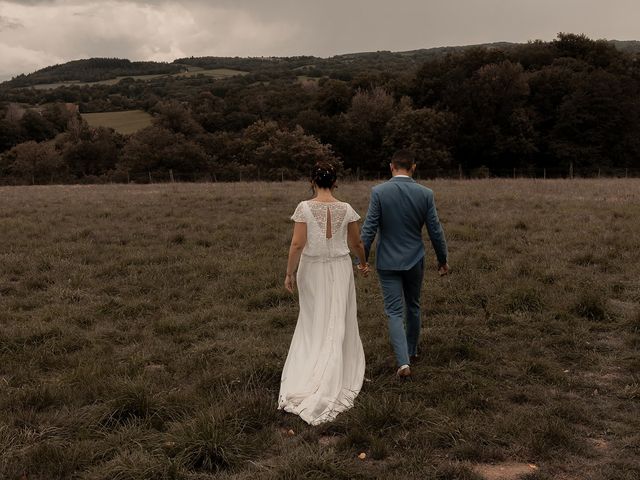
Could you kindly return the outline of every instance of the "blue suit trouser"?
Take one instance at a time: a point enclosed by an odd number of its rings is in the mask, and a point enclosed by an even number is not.
[[[385,312],[388,318],[388,324],[390,340],[395,353],[398,366],[410,364],[409,356],[417,354],[417,347],[419,339],[421,326],[420,301],[421,290],[424,273],[424,258],[422,258],[410,269],[405,271],[387,270],[378,270],[378,276],[383,293]]]

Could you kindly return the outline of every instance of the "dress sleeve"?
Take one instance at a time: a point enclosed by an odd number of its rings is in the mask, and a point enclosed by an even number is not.
[[[296,208],[291,218],[294,222],[305,223],[306,223],[306,218],[304,212],[304,202],[300,202]]]
[[[359,214],[352,208],[350,204],[348,204],[347,208],[346,217],[346,221],[349,223],[357,221],[361,218]]]

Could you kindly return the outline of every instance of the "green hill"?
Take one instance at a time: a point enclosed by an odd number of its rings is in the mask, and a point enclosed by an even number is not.
[[[157,77],[171,75],[191,77],[201,74],[216,78],[223,78],[231,75],[218,73],[226,71],[232,75],[258,72],[268,74],[299,70],[316,71],[316,76],[320,76],[320,72],[334,76],[353,75],[366,70],[390,71],[413,67],[417,64],[448,54],[478,47],[506,50],[514,49],[525,44],[505,42],[496,42],[483,44],[460,46],[447,46],[398,52],[384,51],[348,53],[325,58],[309,56],[277,57],[189,57],[177,59],[171,63],[161,62],[133,62],[127,59],[107,58],[96,58],[76,60],[62,64],[50,66],[29,74],[22,74],[0,85],[6,88],[15,88],[37,86],[47,89],[76,84],[114,84],[125,78],[132,78],[136,80],[151,80]],[[640,53],[640,41],[609,40],[618,50],[633,54]]]
[[[630,53],[640,53],[640,41],[632,40],[624,41],[614,40],[609,41],[618,49]]]
[[[61,64],[50,66],[29,74],[22,74],[3,84],[11,87],[23,87],[41,84],[49,84],[61,82],[98,82],[121,77],[178,73],[185,70],[184,66],[173,64],[157,62],[133,62],[127,59],[107,58],[92,58],[88,59],[76,60]]]

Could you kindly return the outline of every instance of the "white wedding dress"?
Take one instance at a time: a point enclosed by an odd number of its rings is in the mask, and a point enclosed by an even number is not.
[[[300,311],[296,327],[282,374],[278,408],[299,415],[305,422],[314,425],[333,420],[339,413],[352,407],[363,383],[365,364],[364,352],[359,334],[353,268],[347,242],[347,225],[361,218],[348,203],[340,202],[326,203],[311,200],[300,202],[291,218],[296,222],[307,223],[307,242],[303,251],[297,273]]]

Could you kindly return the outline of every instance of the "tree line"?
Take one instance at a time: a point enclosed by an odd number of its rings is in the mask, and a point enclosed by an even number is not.
[[[640,69],[637,52],[617,49],[614,43],[574,34],[561,34],[551,42],[536,41],[518,45],[485,46],[402,56],[386,52],[331,58],[324,62],[309,56],[284,59],[239,59],[229,64],[214,58],[180,59],[181,65],[246,67],[248,74],[225,79],[164,77],[145,82],[126,79],[115,85],[73,86],[49,90],[9,87],[0,88],[0,179],[6,183],[97,181],[147,181],[151,178],[209,178],[219,180],[257,179],[270,180],[304,178],[317,159],[337,162],[348,172],[371,177],[385,173],[389,155],[399,147],[415,150],[420,172],[425,177],[451,174],[459,170],[479,176],[510,174],[515,167],[520,171],[586,171],[640,168]],[[81,112],[142,109],[154,114],[153,125],[126,137],[104,128],[92,128],[62,107],[62,101],[78,104]],[[36,112],[29,110],[18,120],[9,110],[14,104],[47,105]]]

